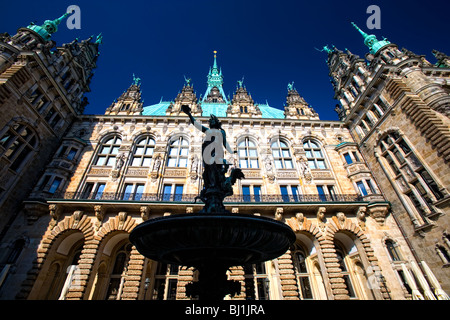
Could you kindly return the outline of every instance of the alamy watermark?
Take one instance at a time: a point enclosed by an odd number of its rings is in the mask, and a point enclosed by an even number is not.
[[[366,12],[367,14],[371,14],[368,18],[366,22],[366,25],[368,29],[381,29],[381,10],[379,6],[375,5],[371,5],[367,8]]]
[[[67,8],[66,12],[68,13],[72,13],[72,15],[68,16],[66,23],[68,29],[72,30],[73,29],[81,29],[81,10],[79,6],[75,5],[71,5]]]

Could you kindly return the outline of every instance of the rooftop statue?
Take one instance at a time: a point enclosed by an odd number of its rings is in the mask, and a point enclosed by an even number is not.
[[[192,79],[190,78],[186,78],[186,76],[184,76],[184,80],[185,80],[187,86],[190,86],[192,81]]]
[[[182,105],[182,111],[188,115],[192,124],[201,131],[206,134],[202,144],[202,160],[204,168],[203,175],[204,186],[198,198],[205,203],[205,207],[199,212],[204,213],[222,213],[226,212],[223,202],[224,198],[233,194],[232,187],[238,179],[245,178],[240,168],[233,168],[230,173],[229,177],[224,177],[230,166],[224,158],[224,148],[231,153],[238,153],[232,150],[226,139],[226,132],[221,128],[221,123],[215,115],[211,115],[209,122],[209,128],[202,125],[192,116],[190,107],[186,105]]]
[[[136,77],[135,76],[134,72],[133,75],[133,84],[136,85],[140,85],[141,79],[142,78]]]
[[[288,91],[290,91],[294,90],[294,82],[290,83],[288,83],[287,87]]]

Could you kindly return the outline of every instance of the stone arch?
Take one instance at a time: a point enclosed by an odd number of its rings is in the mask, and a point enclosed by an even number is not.
[[[99,144],[106,140],[109,137],[114,135],[118,135],[123,141],[124,136],[123,132],[117,129],[112,128],[108,128],[99,133],[99,134],[96,139],[93,140],[93,142]]]
[[[28,273],[27,279],[22,286],[21,295],[26,294],[26,298],[33,299],[57,299],[55,290],[62,288],[65,277],[66,269],[70,263],[76,248],[80,246],[84,247],[87,237],[86,233],[79,229],[62,226],[56,230],[53,229],[44,236],[37,251],[38,255],[33,265],[33,268]],[[32,283],[27,289],[27,283]],[[65,219],[59,223],[63,224]]]
[[[291,228],[297,236],[297,240],[302,241],[301,236],[309,238],[309,240],[313,245],[315,247],[317,255],[317,260],[313,263],[319,263],[319,268],[315,267],[314,272],[318,272],[320,269],[320,275],[322,278],[324,286],[324,293],[322,289],[319,296],[326,296],[329,300],[333,295],[333,281],[328,274],[328,270],[336,260],[334,255],[333,257],[334,249],[333,243],[325,237],[318,226],[306,217],[300,212],[296,214],[296,216],[286,220],[286,222]],[[281,258],[286,259],[279,262],[286,264],[286,268],[293,268],[293,262],[291,258],[291,247]],[[293,287],[287,295],[296,295],[298,298],[298,291],[293,291]],[[295,276],[291,275],[289,280],[292,282]],[[296,286],[294,290],[299,290]]]
[[[379,266],[378,260],[374,254],[374,251],[370,243],[370,240],[362,229],[345,216],[341,211],[328,220],[325,235],[333,244],[337,233],[341,232],[352,238],[357,248],[364,255],[360,255],[362,264],[364,266],[369,277],[373,277],[372,279],[376,284],[372,284],[372,288],[376,288],[372,292],[376,299],[389,299],[388,288],[382,278],[374,275],[381,274],[381,269]],[[346,298],[343,299],[348,299],[347,293],[345,293]],[[335,272],[341,272],[337,270],[332,270]]]
[[[173,129],[167,137],[166,142],[167,140],[167,146],[171,146],[170,145],[172,142],[180,137],[181,137],[187,140],[190,146],[192,143],[191,134],[190,136],[189,132],[178,130],[180,129]]]
[[[142,129],[137,131],[132,134],[129,140],[132,142],[132,146],[139,140],[143,137],[149,136],[151,138],[155,140],[156,143],[157,139],[155,132],[152,132],[145,129]]]
[[[267,143],[269,146],[270,147],[272,142],[276,139],[278,138],[283,141],[287,142],[289,147],[292,148],[294,144],[295,146],[295,141],[293,137],[289,137],[289,135],[285,133],[279,132],[272,132],[268,135],[267,139]]]
[[[311,132],[302,137],[300,140],[301,145],[303,146],[303,145],[306,140],[311,140],[319,142],[319,146],[323,148],[326,145],[326,141],[324,137],[314,132]]]
[[[73,299],[82,299],[84,294],[88,294],[90,299],[98,299],[103,293],[105,285],[101,280],[108,276],[109,268],[107,264],[111,262],[108,259],[118,244],[128,241],[129,234],[137,224],[133,218],[125,212],[120,212],[114,217],[112,217],[100,227],[95,238],[95,248],[90,249],[91,254],[86,264],[82,266],[86,270],[80,273],[80,281],[82,281],[83,275],[87,272],[93,275],[85,284],[82,294],[75,291],[68,295],[72,294]],[[129,262],[129,266],[133,265],[133,277],[137,277],[142,276],[144,261],[144,257],[138,253],[133,245],[131,256]],[[135,281],[129,281],[125,279],[122,297],[126,297],[132,299],[136,299],[138,293],[134,292],[135,286],[140,284]],[[102,287],[96,288],[97,285]]]
[[[53,218],[38,247],[37,252],[37,258],[33,261],[33,266],[30,271],[28,271],[26,280],[24,282],[20,291],[15,298],[20,299],[27,299],[34,286],[39,275],[52,249],[55,249],[64,239],[66,237],[78,232],[83,239],[85,246],[94,239],[94,235],[93,226],[89,218],[77,211],[70,216],[67,216],[57,223],[55,217]]]
[[[260,138],[252,133],[243,132],[241,133],[240,133],[235,136],[234,137],[236,143],[236,147],[240,142],[242,142],[243,139],[248,138],[258,146]]]
[[[379,145],[381,141],[387,134],[395,132],[401,135],[402,136],[404,136],[403,132],[397,127],[391,127],[387,129],[382,131],[377,134],[375,142],[375,146],[379,146]]]
[[[109,221],[103,224],[99,230],[97,236],[99,240],[103,240],[108,234],[114,231],[124,231],[130,233],[134,228],[137,225],[135,220],[129,215],[124,212],[121,212],[113,218],[109,219]]]

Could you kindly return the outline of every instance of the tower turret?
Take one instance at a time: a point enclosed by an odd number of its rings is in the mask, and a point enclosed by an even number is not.
[[[261,117],[262,114],[258,106],[257,106],[243,83],[243,79],[237,82],[236,91],[233,96],[231,103],[228,107],[227,114],[229,116],[250,117]]]
[[[228,101],[222,87],[223,83],[223,79],[222,70],[218,68],[217,63],[217,51],[214,51],[214,60],[213,67],[209,71],[207,78],[207,88],[203,98],[203,102],[211,102],[224,103],[228,103]]]
[[[170,116],[171,115],[178,115],[182,112],[181,107],[184,105],[190,106],[191,112],[194,116],[202,116],[202,110],[197,98],[190,78],[185,78],[185,83],[181,91],[175,99],[173,104],[170,104],[166,111],[166,115]]]
[[[141,115],[143,108],[143,103],[141,99],[141,79],[137,77],[133,74],[133,82],[127,90],[123,92],[121,96],[111,104],[111,106],[107,108],[105,114],[118,115]]]
[[[310,106],[298,92],[294,87],[294,82],[288,84],[287,88],[288,92],[286,99],[286,104],[284,108],[285,112],[284,113],[286,119],[310,119],[319,120],[319,116]]]

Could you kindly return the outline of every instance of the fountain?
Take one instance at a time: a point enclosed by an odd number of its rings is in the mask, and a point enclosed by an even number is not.
[[[197,296],[201,300],[222,300],[226,294],[234,295],[240,293],[240,282],[227,280],[227,270],[233,266],[241,266],[247,264],[254,264],[274,259],[285,253],[295,240],[295,233],[284,223],[265,217],[243,214],[233,214],[226,210],[223,204],[224,198],[233,194],[232,187],[238,179],[246,178],[239,168],[233,168],[227,178],[226,175],[230,165],[225,161],[223,147],[230,152],[233,152],[226,140],[226,135],[219,120],[213,114],[209,120],[209,128],[203,126],[194,119],[188,106],[183,106],[182,110],[188,115],[192,124],[206,135],[202,147],[202,156],[204,171],[202,175],[204,186],[198,198],[206,205],[197,213],[166,216],[145,221],[136,227],[130,234],[130,240],[141,254],[150,259],[164,263],[193,267],[199,271],[198,281],[186,285],[186,295],[193,297]]]

